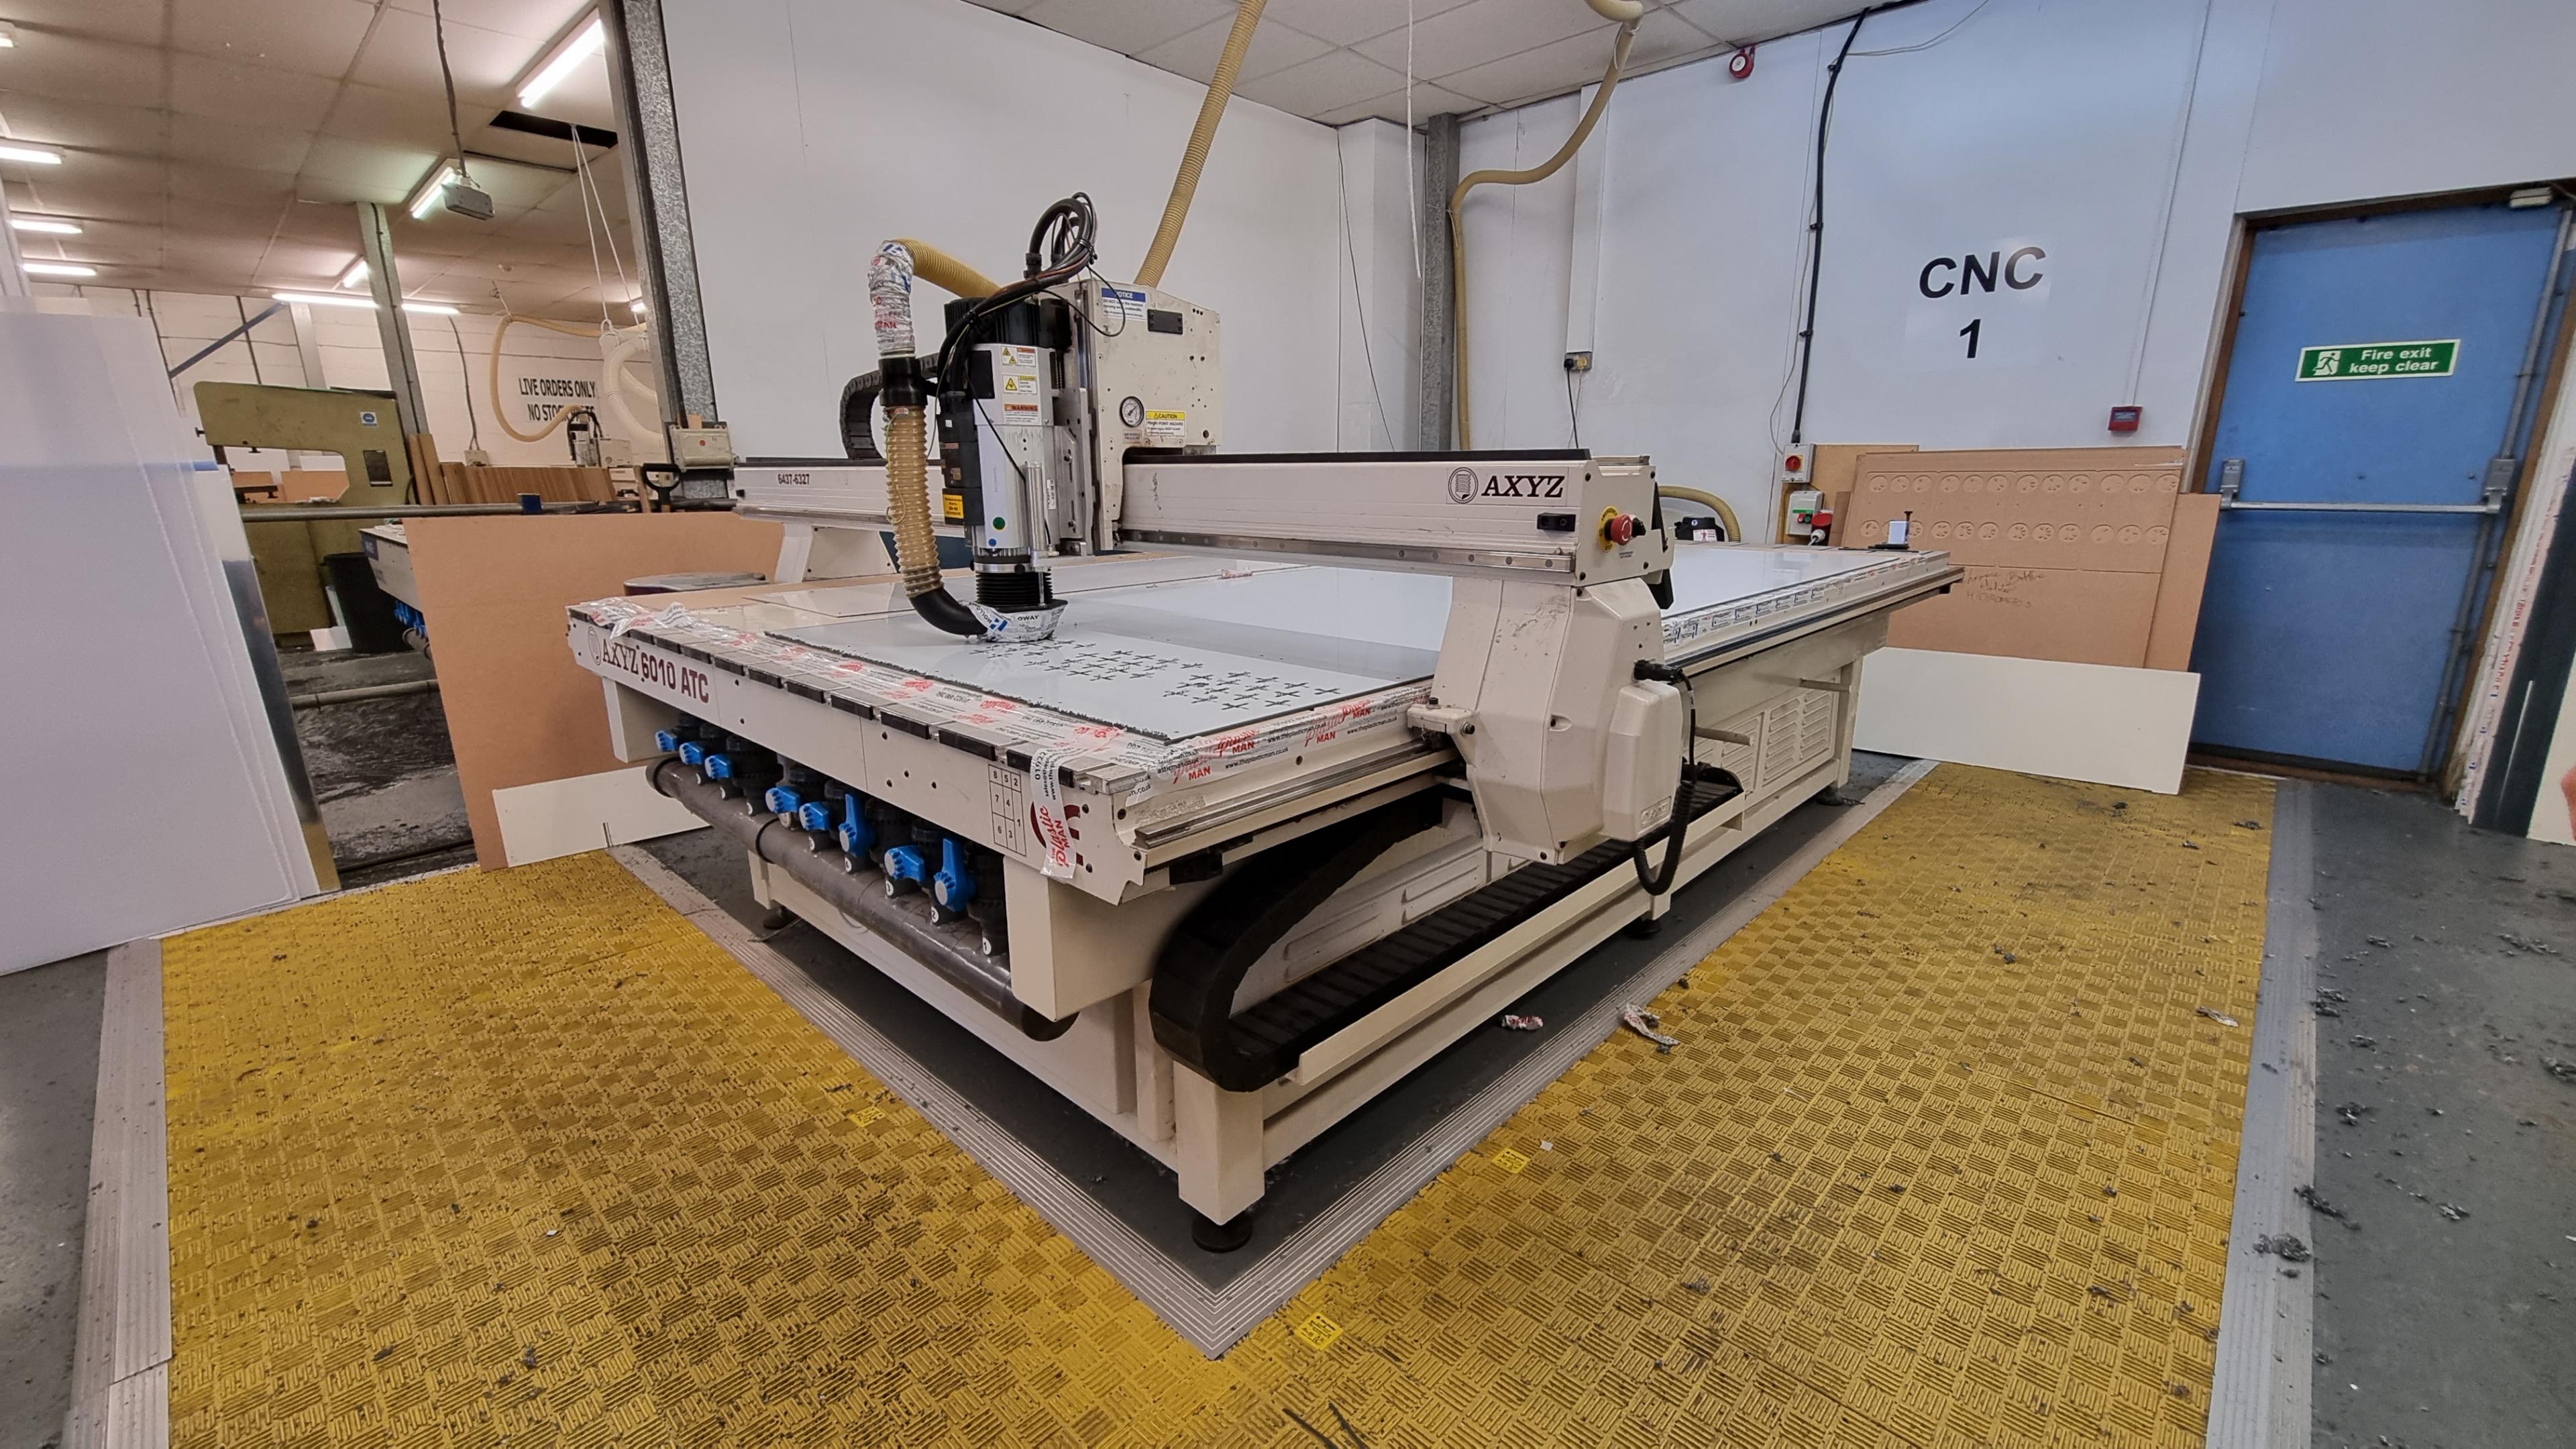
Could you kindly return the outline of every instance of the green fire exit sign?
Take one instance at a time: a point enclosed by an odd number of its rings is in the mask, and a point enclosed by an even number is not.
[[[2300,381],[2451,376],[2455,369],[2458,339],[2306,347],[2300,353],[2296,380]]]

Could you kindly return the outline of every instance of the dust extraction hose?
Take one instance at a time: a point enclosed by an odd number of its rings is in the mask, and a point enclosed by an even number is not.
[[[1723,498],[1710,491],[1674,484],[1658,484],[1658,495],[1677,499],[1709,509],[1723,525],[1729,542],[1742,542],[1746,540],[1736,514]]]
[[[569,404],[557,408],[542,427],[533,433],[523,432],[512,423],[499,386],[503,341],[512,325],[529,325],[584,338],[598,338],[602,328],[564,323],[542,318],[505,314],[495,327],[489,354],[488,382],[493,411],[504,432],[517,441],[531,443],[542,441],[559,428],[576,408]]]
[[[1607,105],[1623,71],[1634,38],[1637,16],[1628,14],[1621,22],[1613,57],[1591,103],[1568,138],[1551,158],[1537,167],[1519,170],[1478,170],[1461,179],[1450,195],[1448,206],[1452,260],[1452,295],[1455,389],[1459,448],[1474,449],[1471,420],[1465,250],[1462,211],[1464,200],[1472,189],[1483,184],[1522,185],[1544,180],[1560,169],[1585,142]],[[1594,10],[1618,20],[1619,0],[1590,0]],[[1625,8],[1642,14],[1642,7],[1630,0]]]
[[[1240,67],[1264,9],[1265,0],[1242,0],[1186,147],[1164,213],[1134,280],[1145,287],[1159,287],[1189,210],[1216,131],[1230,99]]]
[[[982,637],[987,630],[964,605],[946,591],[941,577],[928,502],[926,397],[913,326],[910,288],[916,270],[915,255],[909,244],[899,240],[886,242],[869,264],[868,285],[879,354],[888,444],[886,471],[889,515],[897,545],[897,561],[906,594],[923,619],[944,631],[968,637]]]

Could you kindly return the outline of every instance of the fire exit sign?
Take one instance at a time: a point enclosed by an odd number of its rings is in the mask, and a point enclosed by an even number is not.
[[[2301,350],[2296,377],[2300,381],[2452,376],[2455,369],[2458,339],[2306,347]]]

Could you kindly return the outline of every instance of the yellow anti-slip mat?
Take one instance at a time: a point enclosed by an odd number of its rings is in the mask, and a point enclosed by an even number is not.
[[[2175,799],[1943,766],[1653,1005],[1682,1046],[1668,1055],[1625,1032],[1595,1051],[1220,1361],[1207,1361],[734,961],[603,855],[436,878],[187,934],[166,949],[176,1445],[1314,1445],[1291,1411],[1343,1445],[2199,1445],[2203,1440],[2264,921],[2270,787],[2202,773]]]

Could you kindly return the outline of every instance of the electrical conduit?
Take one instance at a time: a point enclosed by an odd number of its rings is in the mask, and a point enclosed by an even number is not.
[[[1265,6],[1265,0],[1242,0],[1189,139],[1164,214],[1134,280],[1145,287],[1159,287],[1189,210],[1216,131],[1233,92],[1236,78]],[[1596,6],[1621,0],[1591,0]]]
[[[1469,342],[1464,233],[1462,215],[1463,202],[1472,189],[1484,184],[1521,185],[1542,181],[1556,173],[1586,141],[1606,107],[1622,75],[1643,6],[1636,0],[1587,0],[1596,12],[1621,22],[1612,59],[1592,101],[1571,134],[1552,157],[1537,167],[1520,170],[1480,170],[1463,177],[1449,196],[1448,210],[1451,234],[1455,390],[1459,448],[1474,449],[1470,405]]]

